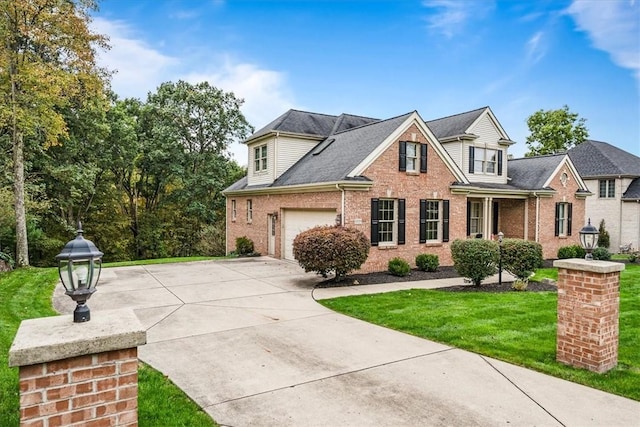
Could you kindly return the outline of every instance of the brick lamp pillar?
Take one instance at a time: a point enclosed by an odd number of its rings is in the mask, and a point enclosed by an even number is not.
[[[624,264],[604,261],[589,261],[581,259],[555,260],[553,266],[558,268],[558,314],[557,337],[557,360],[562,363],[600,373],[606,372],[617,365],[619,329],[619,285],[620,273],[624,268]]]
[[[131,309],[100,311],[90,322],[74,323],[72,315],[59,316],[26,320],[21,323],[9,353],[9,366],[19,368],[20,398],[20,426],[137,426],[138,368],[137,347],[146,343],[146,332]]]

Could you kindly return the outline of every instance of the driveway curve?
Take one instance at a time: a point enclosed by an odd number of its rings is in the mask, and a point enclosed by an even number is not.
[[[436,287],[449,284],[451,280],[313,290],[319,279],[314,274],[306,274],[295,264],[265,257],[112,268],[103,270],[97,293],[88,302],[96,317],[100,310],[132,307],[147,331],[147,344],[139,348],[139,357],[168,376],[221,425],[226,426],[487,426],[491,425],[540,426],[637,425],[640,414],[640,403],[454,348],[373,325],[332,312],[314,301],[312,296],[324,298],[352,293],[385,291],[403,287]],[[61,312],[72,312],[73,306],[59,285],[54,295],[54,304]]]

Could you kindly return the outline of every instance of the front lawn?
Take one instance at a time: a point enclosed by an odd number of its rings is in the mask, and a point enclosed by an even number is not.
[[[605,374],[597,374],[563,365],[555,361],[557,301],[557,294],[553,292],[460,293],[417,289],[380,294],[344,297],[320,301],[326,307],[362,320],[502,360],[605,391],[640,400],[640,282],[640,265],[628,265],[621,275],[620,296],[620,330],[618,367]],[[553,277],[552,269],[544,269],[541,277]]]
[[[24,268],[7,273],[0,273],[0,427],[19,426],[19,391],[18,368],[8,368],[8,353],[21,321],[26,319],[53,316],[57,315],[51,304],[51,298],[58,279],[57,269],[49,268]],[[195,426],[216,426],[215,422],[166,377],[161,373],[147,365],[141,364],[139,370],[139,425],[152,427]]]

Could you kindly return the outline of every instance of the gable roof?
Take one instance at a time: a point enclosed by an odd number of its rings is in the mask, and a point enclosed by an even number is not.
[[[362,126],[333,134],[309,152],[273,182],[272,187],[352,180],[368,180],[363,177],[355,177],[349,178],[348,174],[359,164],[381,143],[407,119],[412,113],[407,114],[393,118],[363,125]]]
[[[510,184],[517,188],[529,190],[548,189],[547,182],[554,172],[560,165],[566,156],[566,154],[554,154],[552,155],[547,155],[514,159],[508,160],[508,176],[510,180]]]
[[[369,123],[379,121],[376,119],[348,114],[344,114],[337,116],[291,109],[286,112],[253,134],[243,142],[246,143],[274,132],[279,132],[312,136],[323,138],[333,133],[342,131]]]
[[[640,177],[640,158],[619,148],[605,142],[591,140],[587,140],[582,143],[575,146],[568,150],[568,154],[579,173],[584,178],[610,177],[613,176]]]
[[[429,121],[425,122],[436,137],[440,140],[448,137],[461,135],[465,134],[468,129],[488,107],[483,107],[478,109],[466,112]]]

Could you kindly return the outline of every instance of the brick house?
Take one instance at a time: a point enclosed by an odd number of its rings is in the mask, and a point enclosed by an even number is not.
[[[416,254],[427,253],[438,254],[441,265],[451,265],[450,242],[460,238],[479,238],[494,239],[500,230],[506,237],[523,238],[541,242],[545,258],[555,258],[558,247],[578,242],[578,233],[584,214],[584,198],[590,194],[567,155],[508,160],[508,148],[513,144],[488,106],[473,111],[425,122],[416,111],[384,120],[344,114],[337,116],[290,110],[245,140],[249,150],[248,175],[224,190],[227,206],[227,252],[233,251],[236,237],[246,236],[254,241],[256,251],[279,258],[293,260],[292,241],[300,231],[322,224],[340,224],[362,230],[371,240],[372,248],[362,271],[386,271],[389,258],[401,257],[413,264]],[[573,217],[580,218],[580,224],[572,225]]]
[[[585,210],[586,220],[590,218],[593,225],[598,227],[601,220],[605,219],[605,225],[610,237],[610,250],[616,253],[623,244],[637,250],[640,246],[640,158],[605,142],[588,140],[568,150],[568,154],[585,183],[594,196],[586,200]]]

